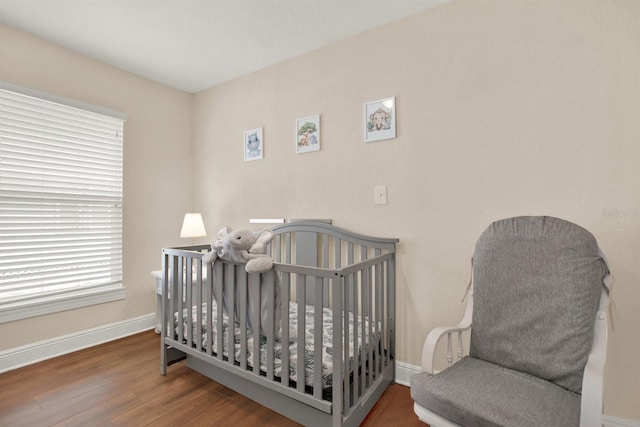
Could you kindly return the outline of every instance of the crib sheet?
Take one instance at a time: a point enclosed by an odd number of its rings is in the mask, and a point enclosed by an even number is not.
[[[322,387],[327,388],[332,386],[333,358],[333,312],[329,309],[324,307],[322,317]],[[304,350],[305,382],[306,386],[312,386],[314,381],[314,327],[315,307],[311,305],[305,305],[305,341]],[[297,339],[300,313],[296,302],[289,302],[289,379],[297,383],[298,375],[297,369],[298,351]],[[349,360],[347,368],[350,373],[353,368],[354,347],[356,334],[358,345],[358,356],[363,349],[361,329],[362,325],[362,316],[355,316],[349,312]],[[198,315],[202,314],[202,348],[208,348],[206,303],[199,312],[197,305],[192,307],[192,323],[194,340],[197,335]],[[276,341],[274,345],[274,376],[281,377],[282,371],[282,342]],[[212,306],[212,348],[215,354],[218,347],[217,314],[217,306],[214,300]],[[240,324],[234,323],[234,355],[237,362],[240,358],[241,344]],[[253,367],[254,335],[251,330],[247,330],[247,363],[249,367]],[[227,315],[223,312],[223,355],[229,358],[228,343],[229,323]],[[260,371],[266,371],[267,358],[266,337],[260,335]],[[188,331],[187,308],[183,312],[183,331]],[[369,351],[369,336],[365,333],[364,350]],[[369,330],[369,318],[364,317],[365,331]],[[377,343],[379,334],[375,333],[373,343]],[[178,325],[178,313],[175,313],[175,321]],[[376,331],[380,330],[380,324],[377,325]],[[354,325],[358,332],[354,334]]]

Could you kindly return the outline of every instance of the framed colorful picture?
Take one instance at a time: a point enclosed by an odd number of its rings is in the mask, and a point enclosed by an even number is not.
[[[391,97],[385,99],[369,102],[364,104],[365,124],[364,133],[365,142],[370,142],[387,139],[396,138],[396,116],[395,97]]]
[[[245,130],[244,133],[244,160],[247,161],[259,160],[263,159],[264,145],[262,128],[255,128],[257,129]]]
[[[296,153],[303,153],[316,151],[320,150],[320,115],[315,115],[296,120]]]

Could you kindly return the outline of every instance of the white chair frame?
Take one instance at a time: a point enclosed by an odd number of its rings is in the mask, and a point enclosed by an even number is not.
[[[612,277],[608,273],[603,280],[604,285],[595,319],[593,344],[584,370],[581,401],[580,427],[602,427],[604,370],[606,359],[608,324],[607,316]],[[430,332],[424,342],[421,367],[423,371],[433,374],[439,373],[434,368],[434,362],[436,347],[441,337],[447,334],[447,362],[449,367],[468,354],[463,345],[462,333],[471,329],[472,325],[473,303],[473,293],[470,292],[465,312],[461,322],[454,326],[437,327]],[[462,427],[450,421],[414,402],[414,411],[420,420],[428,424],[432,427]],[[457,334],[457,347],[454,361],[453,342],[452,335]]]

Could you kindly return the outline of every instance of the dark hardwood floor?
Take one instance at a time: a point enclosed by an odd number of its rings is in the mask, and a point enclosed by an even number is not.
[[[297,426],[298,424],[189,369],[181,362],[170,367],[168,376],[159,375],[159,336],[149,331],[5,373],[0,375],[0,426],[183,426]],[[414,414],[408,388],[400,385],[391,385],[361,425],[366,426],[424,426]]]

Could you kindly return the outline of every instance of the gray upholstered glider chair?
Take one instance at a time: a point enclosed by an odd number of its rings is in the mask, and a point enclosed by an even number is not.
[[[457,326],[437,328],[430,332],[425,342],[422,360],[422,372],[411,377],[411,395],[415,402],[414,409],[420,419],[433,426],[508,426],[527,427],[602,426],[603,374],[606,354],[608,297],[611,279],[607,263],[593,235],[581,227],[561,219],[549,217],[516,217],[495,222],[486,229],[476,243],[472,271],[472,290],[463,320]],[[447,335],[448,348],[447,357],[449,367],[439,372],[434,370],[434,352],[439,339]],[[472,328],[469,337],[461,338],[462,331]],[[463,344],[469,338],[469,352],[466,356]]]

